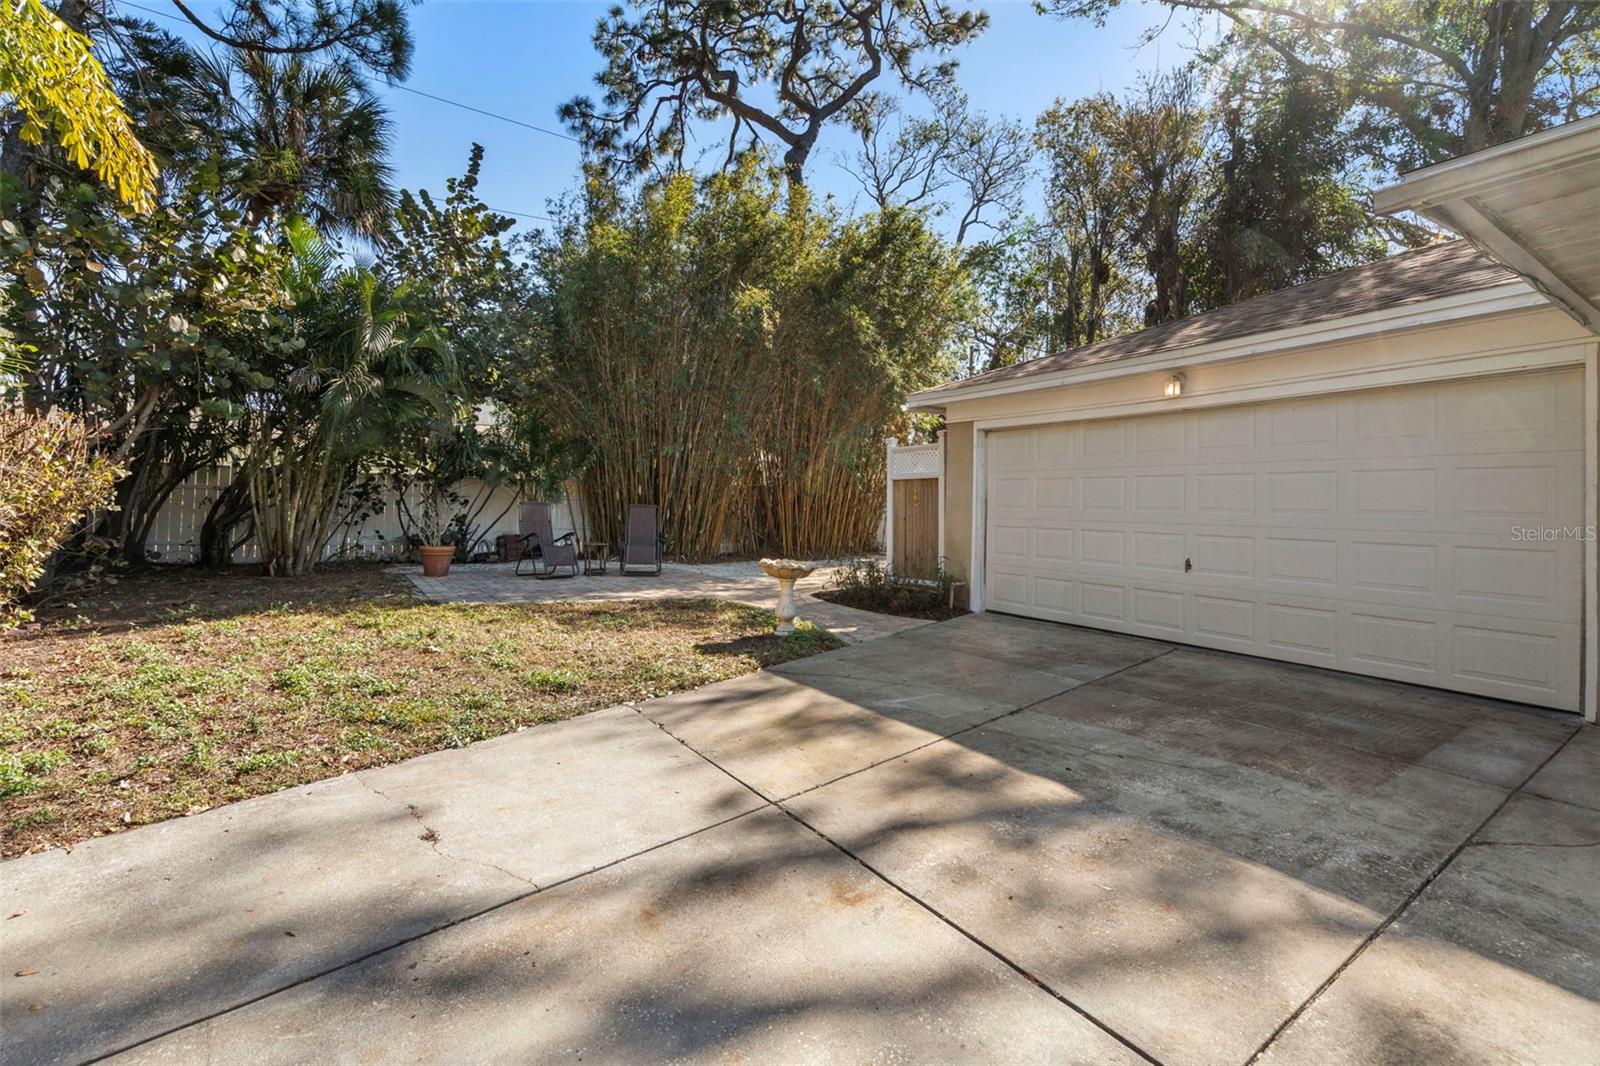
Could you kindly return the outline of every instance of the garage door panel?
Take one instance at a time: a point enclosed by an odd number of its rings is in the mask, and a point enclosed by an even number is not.
[[[1075,443],[1076,431],[1072,426],[1041,429],[1035,433],[1033,441],[1032,458],[1037,462],[1049,465],[1050,461],[1074,457],[1076,453]]]
[[[1081,429],[1080,449],[1083,457],[1096,462],[1108,462],[1126,458],[1128,424],[1124,422],[1087,424]]]
[[[1271,598],[1265,602],[1265,627],[1262,641],[1266,648],[1298,653],[1302,656],[1312,656],[1301,660],[1332,665],[1338,655],[1338,612],[1336,607],[1320,601],[1298,604]]]
[[[1328,445],[1337,443],[1339,435],[1339,403],[1335,398],[1319,400],[1296,401],[1275,405],[1266,412],[1268,445],[1276,449],[1282,449],[1288,454],[1296,451],[1314,456],[1325,453]]]
[[[1295,536],[1286,531],[1273,531],[1264,535],[1264,562],[1263,577],[1270,584],[1288,584],[1292,586],[1312,586],[1311,591],[1333,594],[1338,588],[1340,542],[1326,537]]]
[[[1223,517],[1256,514],[1256,505],[1258,476],[1253,473],[1194,474],[1194,493],[1195,509],[1198,515]]]
[[[1559,376],[1543,375],[1516,380],[1504,379],[1466,384],[1452,392],[1444,409],[1447,426],[1463,451],[1530,451],[1558,449],[1566,444],[1560,429],[1581,421],[1583,402],[1582,387],[1568,388]]]
[[[1305,516],[1320,518],[1336,515],[1339,504],[1339,470],[1325,467],[1316,469],[1296,470],[1273,469],[1265,472],[1266,490],[1266,505],[1263,513],[1270,516],[1298,517]]]
[[[1076,480],[1070,477],[1052,477],[1046,476],[1035,479],[1036,508],[1043,511],[1057,510],[1070,512],[1076,509]]]
[[[1575,617],[1580,605],[1581,558],[1548,545],[1508,547],[1497,542],[1455,543],[1443,535],[1406,535],[1328,539],[1235,527],[1223,531],[1037,527],[1030,531],[1012,526],[996,526],[991,552],[995,565],[1010,564],[1012,570],[1062,579],[1085,575],[1107,579],[1164,576],[1183,579],[1189,586],[1234,595],[1256,590],[1281,596],[1310,596],[1334,601],[1554,621]],[[1453,584],[1445,584],[1442,575],[1453,575]]]
[[[1080,574],[1108,577],[1161,574],[1184,575],[1184,562],[1192,562],[1188,583],[1234,594],[1253,589],[1285,596],[1307,595],[1341,601],[1552,621],[1575,618],[1581,607],[1581,555],[1550,545],[1506,545],[1503,539],[1468,537],[1456,540],[1441,534],[1353,534],[1338,538],[1235,526],[1214,530],[1084,528],[1075,531],[1041,526],[1033,532],[1037,548],[1029,558],[1031,571],[1065,577]]]
[[[1439,594],[1440,555],[1443,545],[1418,541],[1405,535],[1379,536],[1356,534],[1347,541],[1343,555],[1348,560],[1345,593],[1368,602],[1406,602],[1393,594],[1413,600],[1419,597],[1433,598]]]
[[[1580,632],[1576,626],[1387,608],[1282,595],[1250,600],[1216,591],[1192,591],[1155,583],[1000,574],[997,595],[989,605],[992,610],[1091,626],[1155,639],[1167,639],[1419,684],[1440,685],[1441,676],[1454,679],[1446,686],[1493,697],[1564,707],[1569,680],[1562,666],[1578,655]]]
[[[1189,534],[1179,531],[1135,530],[1131,537],[1133,550],[1132,567],[1137,570],[1183,573],[1185,569],[1185,561],[1189,558],[1188,541]]]
[[[1037,608],[1070,614],[1074,610],[1076,582],[1069,580],[1041,576],[1035,577],[1032,584],[1033,604]]]
[[[1027,613],[1025,608],[1033,605],[1032,586],[1036,578],[1032,575],[996,564],[991,569],[987,576],[989,600],[995,608],[1001,610],[1024,609],[1018,613]]]
[[[1583,553],[1581,539],[1514,538],[1515,527],[1579,527],[1584,510],[1581,375],[1570,371],[1116,421],[990,432],[991,482],[986,605],[993,609],[1566,708],[1577,705]]]
[[[1078,535],[1079,552],[1078,561],[1083,564],[1082,571],[1091,574],[1096,567],[1121,568],[1127,564],[1129,532],[1121,529],[1083,528]]]
[[[1452,487],[1456,515],[1464,519],[1489,518],[1497,529],[1509,521],[1554,523],[1559,517],[1563,504],[1561,488],[1564,473],[1571,474],[1572,463],[1515,463],[1502,460],[1497,462],[1464,463],[1452,471]]]
[[[1158,631],[1173,635],[1182,635],[1187,627],[1185,595],[1182,591],[1136,584],[1131,589],[1132,622],[1148,631]]]
[[[1187,498],[1186,474],[1178,473],[1133,474],[1133,503],[1132,510],[1136,516],[1182,515],[1185,511]]]
[[[1407,450],[1413,452],[1418,442],[1433,440],[1437,436],[1439,397],[1437,393],[1408,390],[1403,392],[1370,394],[1353,397],[1356,437],[1363,444],[1405,441]]]
[[[1406,468],[1385,468],[1366,466],[1350,470],[1343,480],[1348,495],[1345,513],[1357,518],[1369,519],[1377,515],[1385,528],[1394,524],[1393,519],[1400,519],[1403,527],[1412,528],[1439,516],[1439,470],[1431,466],[1414,466]]]
[[[1021,434],[1000,434],[995,437],[990,450],[989,459],[992,470],[996,472],[1023,470],[1029,469],[1031,464],[1034,433]]]
[[[1559,602],[1560,556],[1556,551],[1497,546],[1487,547],[1458,546],[1453,549],[1454,594],[1464,599],[1482,601],[1485,609],[1505,608],[1514,604],[1535,604],[1555,607]]]
[[[1211,461],[1226,461],[1232,459],[1248,458],[1257,446],[1257,429],[1260,418],[1254,410],[1234,408],[1202,413],[1195,417],[1197,451],[1200,455]]]
[[[992,530],[991,551],[996,561],[1028,561],[1031,556],[1029,544],[1032,532],[1029,526],[1009,523],[996,523]]]
[[[1176,420],[1147,418],[1133,421],[1133,457],[1140,460],[1151,459],[1158,462],[1169,461],[1175,457],[1180,457],[1187,451],[1186,442],[1187,424]]]
[[[1257,623],[1258,605],[1254,600],[1237,598],[1215,593],[1196,593],[1194,597],[1194,628],[1197,633],[1215,639],[1220,647],[1239,645],[1238,650],[1251,651],[1257,639]]]
[[[1122,583],[1098,581],[1086,578],[1078,583],[1079,604],[1082,615],[1088,619],[1103,622],[1115,623],[1117,628],[1121,628],[1129,622],[1127,615],[1128,590]]]
[[[1560,684],[1562,650],[1567,643],[1560,632],[1538,632],[1522,627],[1512,629],[1487,625],[1460,624],[1456,627],[1454,647],[1455,669],[1461,675],[1478,679],[1501,688],[1523,689],[1530,692],[1545,693],[1554,690]],[[1577,654],[1574,640],[1571,655]]]
[[[1190,534],[1192,545],[1193,572],[1197,579],[1207,581],[1216,579],[1253,581],[1260,572],[1258,561],[1263,549],[1264,539],[1250,532],[1195,531]]]
[[[1030,509],[1032,505],[1033,480],[1027,477],[1007,476],[996,478],[993,483],[991,500],[994,506],[1003,511],[1008,508],[1023,511]]]
[[[1078,537],[1075,530],[1044,527],[1034,529],[1034,548],[1032,559],[1047,566],[1051,564],[1069,564],[1077,560],[1076,544]]]
[[[1349,620],[1350,645],[1347,651],[1351,661],[1363,667],[1413,672],[1420,681],[1441,670],[1440,656],[1447,642],[1438,621],[1429,619],[1403,618],[1352,608]]]
[[[1111,513],[1121,516],[1126,509],[1127,485],[1125,476],[1100,474],[1092,476],[1083,476],[1080,480],[1082,496],[1082,511],[1088,514],[1098,513],[1102,514]]]

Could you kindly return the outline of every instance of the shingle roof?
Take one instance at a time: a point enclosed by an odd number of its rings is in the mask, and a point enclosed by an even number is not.
[[[970,388],[1021,380],[1055,372],[1179,350],[1193,346],[1394,307],[1497,286],[1518,280],[1516,275],[1459,239],[1407,252],[1193,316],[938,386],[917,394],[919,399],[933,399]]]

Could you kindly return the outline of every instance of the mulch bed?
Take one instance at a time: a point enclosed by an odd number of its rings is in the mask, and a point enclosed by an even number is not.
[[[918,597],[923,603],[906,596],[894,595],[886,599],[878,597],[858,595],[850,591],[828,589],[814,594],[818,599],[871,612],[934,621],[943,621],[970,613],[964,608],[946,606],[942,604],[925,602],[929,597]]]

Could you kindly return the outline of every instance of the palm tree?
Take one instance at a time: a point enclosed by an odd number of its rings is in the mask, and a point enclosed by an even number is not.
[[[403,286],[390,288],[368,267],[340,267],[337,250],[303,220],[294,219],[285,228],[293,257],[284,282],[293,302],[289,335],[276,345],[283,354],[271,387],[263,390],[250,405],[251,443],[247,466],[255,528],[263,562],[270,574],[305,574],[314,567],[337,518],[344,493],[363,459],[448,412],[459,371],[445,338],[413,312],[414,295]]]
[[[375,240],[383,234],[396,199],[387,158],[393,127],[385,109],[362,78],[342,64],[322,64],[302,58],[242,52],[200,63],[196,87],[214,97],[222,112],[223,138],[236,173],[232,182],[251,221],[300,216],[324,233],[353,235]]]

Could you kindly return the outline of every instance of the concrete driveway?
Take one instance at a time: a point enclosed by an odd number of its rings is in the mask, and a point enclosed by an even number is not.
[[[996,615],[919,628],[718,685],[340,778],[0,866],[4,1062],[43,1063],[118,1054],[126,1062],[847,1061],[1280,1063],[1397,1062],[1592,1062],[1600,1060],[1600,734],[1571,718],[1465,697]]]

